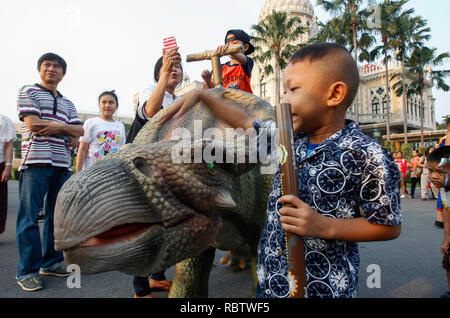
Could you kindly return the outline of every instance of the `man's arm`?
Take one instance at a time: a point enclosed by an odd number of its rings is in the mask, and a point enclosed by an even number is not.
[[[80,125],[74,125],[66,124],[59,122],[51,120],[44,120],[40,119],[37,115],[28,115],[23,118],[23,120],[29,130],[33,132],[34,134],[47,136],[52,135],[58,135],[71,136],[77,138],[84,135],[84,128]]]
[[[240,64],[245,66],[246,64],[247,66],[247,56],[245,54],[241,53],[233,53],[235,54],[230,54],[230,57],[238,61],[239,61]]]

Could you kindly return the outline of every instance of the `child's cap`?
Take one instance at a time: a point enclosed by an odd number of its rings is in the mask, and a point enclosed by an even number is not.
[[[249,55],[254,52],[255,48],[254,47],[250,42],[250,37],[245,31],[238,29],[228,30],[225,36],[225,43],[227,43],[227,37],[229,34],[233,34],[236,40],[240,40],[241,41],[249,46],[247,50],[243,53],[246,55]]]

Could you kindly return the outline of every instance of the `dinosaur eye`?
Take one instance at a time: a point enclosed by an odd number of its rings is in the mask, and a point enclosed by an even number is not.
[[[208,172],[213,175],[215,174],[215,168],[216,168],[214,163],[212,162],[208,164]]]

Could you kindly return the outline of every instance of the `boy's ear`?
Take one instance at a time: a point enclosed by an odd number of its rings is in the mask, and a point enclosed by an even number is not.
[[[244,47],[244,52],[245,52],[249,49],[249,45],[248,44],[244,44],[243,49]]]
[[[348,85],[343,82],[339,81],[332,84],[329,88],[328,94],[327,105],[329,107],[336,107],[342,105],[348,94]]]

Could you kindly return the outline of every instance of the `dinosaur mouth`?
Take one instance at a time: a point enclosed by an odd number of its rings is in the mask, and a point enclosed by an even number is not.
[[[126,224],[114,227],[109,230],[98,235],[81,243],[79,247],[89,247],[110,245],[119,242],[132,241],[136,239],[136,238],[150,230],[150,229],[158,224],[140,223],[133,223],[131,224]]]

